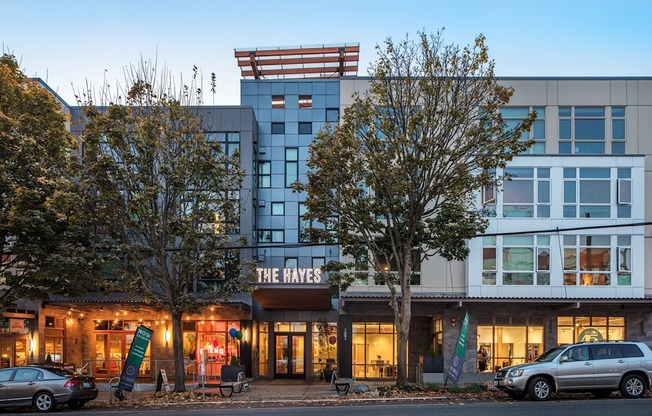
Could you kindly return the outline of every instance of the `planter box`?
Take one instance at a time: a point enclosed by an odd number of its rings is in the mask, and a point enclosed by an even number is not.
[[[444,373],[444,363],[443,356],[423,356],[422,371],[424,373]]]

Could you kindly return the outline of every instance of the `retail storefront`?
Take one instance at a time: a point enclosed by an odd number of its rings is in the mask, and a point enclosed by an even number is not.
[[[445,373],[455,348],[464,314],[469,312],[470,322],[467,337],[467,350],[463,373],[492,373],[503,367],[533,361],[547,349],[564,344],[605,340],[637,340],[648,342],[652,341],[652,323],[649,318],[650,301],[646,299],[628,299],[576,300],[550,299],[542,300],[440,298],[414,297],[412,322],[408,344],[408,378],[415,381],[417,364],[431,346],[437,355],[443,355]],[[361,378],[378,378],[395,377],[396,361],[396,335],[392,324],[393,315],[387,304],[387,296],[347,293],[342,298],[343,305],[339,318],[339,331],[350,334],[349,341],[345,336],[340,346],[340,370],[343,375]]]
[[[257,377],[273,379],[319,379],[328,378],[333,370],[338,368],[337,353],[339,344],[336,301],[332,300],[329,289],[322,280],[319,269],[259,269],[257,286],[253,293],[255,304],[253,314],[256,331],[253,358]]]

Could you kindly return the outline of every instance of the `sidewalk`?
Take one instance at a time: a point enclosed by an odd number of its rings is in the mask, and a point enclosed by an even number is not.
[[[340,398],[334,387],[331,390],[330,383],[324,381],[304,380],[283,380],[249,379],[249,392],[235,393],[229,398],[222,398],[218,387],[214,384],[209,384],[204,388],[191,382],[186,382],[186,392],[204,393],[213,400],[217,395],[221,400],[227,400],[231,402],[250,402],[269,403],[287,401],[298,401],[307,402],[311,401],[336,400]],[[134,391],[126,394],[128,399],[141,399],[155,396],[156,383],[137,383],[134,387]],[[356,380],[356,386],[365,385],[370,389],[374,389],[378,387],[387,387],[395,384],[395,380]],[[97,400],[107,402],[116,400],[109,391],[108,381],[100,381],[98,385],[99,393]],[[468,380],[461,380],[461,384],[468,383],[487,382],[486,377],[478,377],[474,375],[469,375]],[[170,385],[171,391],[174,391],[174,386]],[[350,391],[353,392],[353,385]]]
[[[260,402],[273,401],[300,400],[337,399],[338,395],[334,388],[331,391],[329,383],[309,380],[263,380],[258,379],[249,381],[249,392],[235,393],[228,400],[237,401],[255,401]],[[155,395],[156,383],[136,383],[132,392],[127,392],[127,398],[140,399]],[[186,392],[205,393],[210,396],[220,395],[219,388],[213,384],[209,384],[204,388],[191,382],[186,382]],[[98,384],[99,394],[96,400],[107,402],[116,400],[109,391],[109,383],[101,380]],[[174,392],[174,384],[169,386]]]

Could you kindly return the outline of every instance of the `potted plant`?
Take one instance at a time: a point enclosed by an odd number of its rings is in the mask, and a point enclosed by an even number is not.
[[[443,356],[436,355],[433,345],[430,346],[426,354],[423,358],[423,373],[443,373]]]

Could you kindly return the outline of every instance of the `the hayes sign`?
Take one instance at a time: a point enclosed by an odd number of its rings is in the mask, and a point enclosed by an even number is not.
[[[258,283],[270,283],[293,284],[322,284],[322,272],[320,268],[289,268],[284,269],[274,268],[257,268]]]

